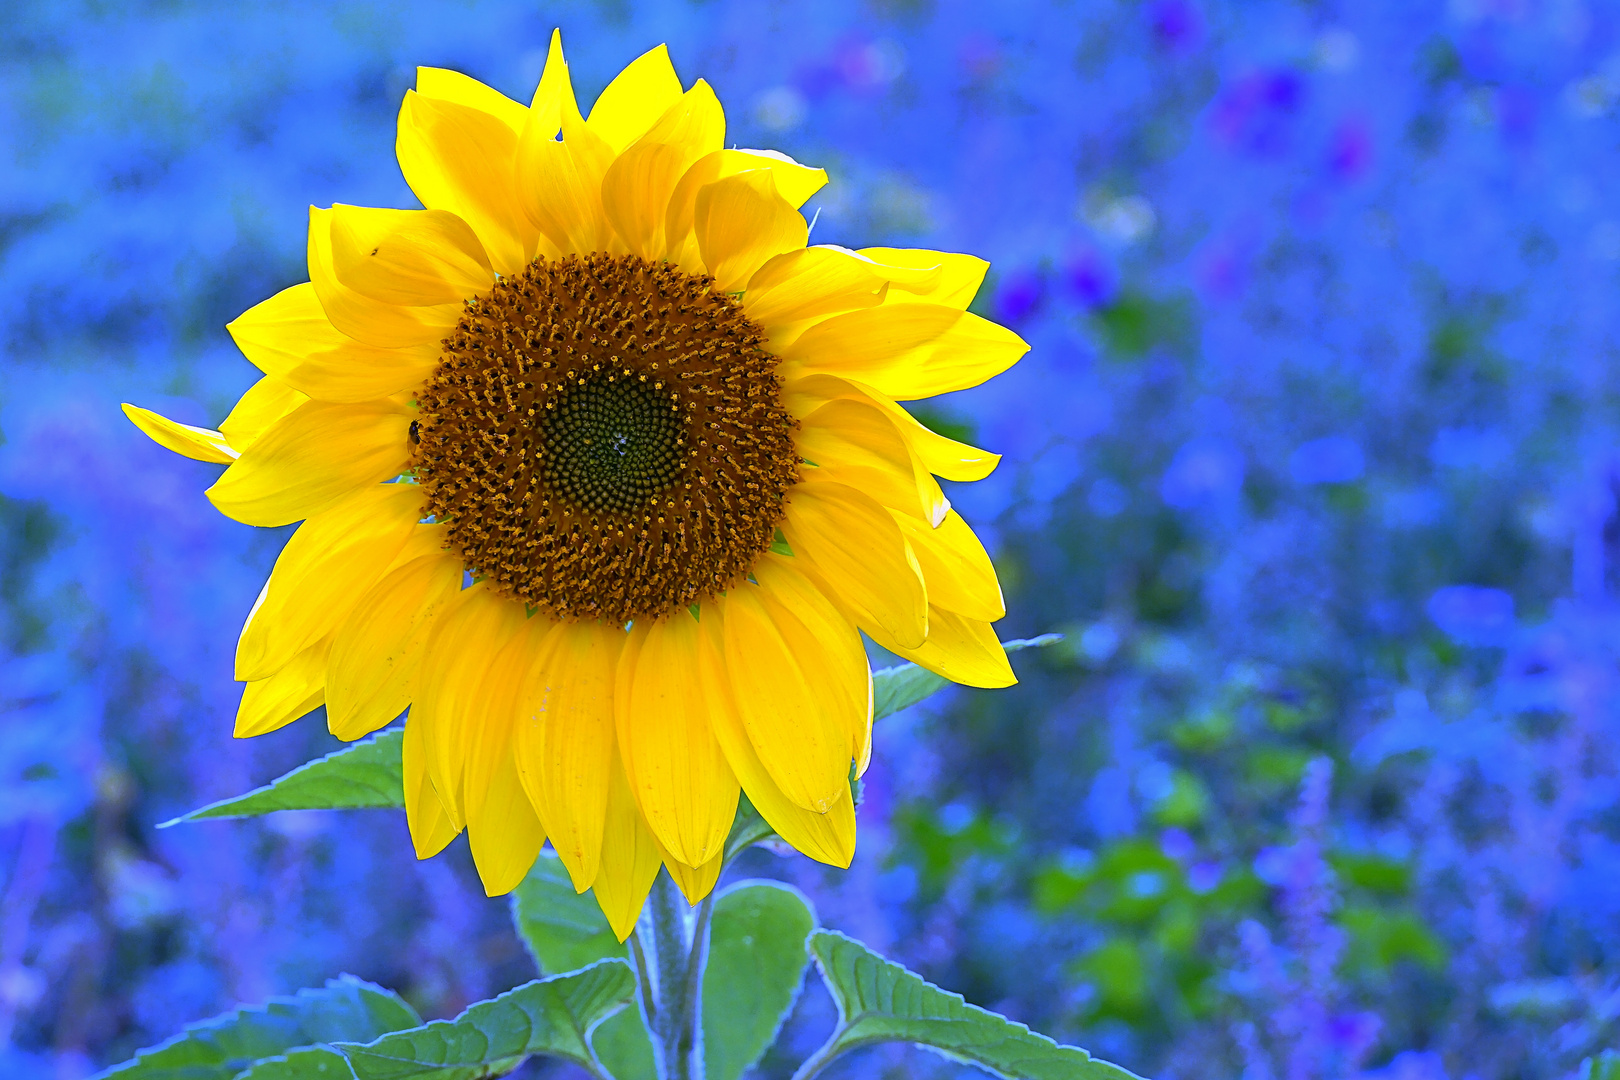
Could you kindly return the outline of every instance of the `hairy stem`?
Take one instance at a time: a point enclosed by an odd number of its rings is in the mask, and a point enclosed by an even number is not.
[[[655,968],[655,988],[658,999],[651,1027],[660,1080],[701,1080],[701,1065],[694,1060],[695,1033],[690,1023],[697,1010],[688,1000],[693,956],[692,929],[688,922],[690,907],[665,869],[660,871],[651,891],[644,919],[650,924]]]

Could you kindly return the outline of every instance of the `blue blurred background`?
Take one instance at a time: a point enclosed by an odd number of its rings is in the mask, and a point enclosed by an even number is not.
[[[261,782],[334,745],[317,716],[253,742],[232,741],[234,635],[286,533],[230,524],[201,495],[219,469],[159,451],[119,415],[121,399],[212,425],[254,376],[221,327],[257,300],[302,278],[306,204],[413,205],[392,157],[395,112],[417,64],[455,67],[527,101],[552,27],[562,25],[576,86],[587,102],[635,54],[666,40],[680,74],[718,88],[736,145],[774,147],[830,170],[812,240],[972,250],[995,264],[975,308],[1018,328],[1034,349],[986,388],[921,406],[926,421],[1007,455],[992,479],[950,493],[997,554],[1010,601],[1003,637],[1062,629],[1064,645],[1018,658],[1023,684],[1006,692],[954,691],[881,725],[855,868],[844,874],[757,851],[748,869],[793,880],[816,897],[823,918],[974,1000],[1159,1078],[1560,1078],[1614,1038],[1620,1013],[1620,787],[1616,776],[1620,449],[1616,444],[1620,245],[1620,9],[1596,0],[1097,0],[1042,5],[936,0],[258,3],[9,0],[0,20],[0,979],[0,1076],[79,1077],[220,1009],[353,971],[441,1016],[533,974],[498,901],[482,897],[463,847],[418,865],[397,813],[303,814],[155,831],[154,822]],[[888,1049],[849,1061],[840,1075],[955,1075],[954,1065]],[[830,1000],[811,987],[786,1036],[802,1052],[831,1026]]]

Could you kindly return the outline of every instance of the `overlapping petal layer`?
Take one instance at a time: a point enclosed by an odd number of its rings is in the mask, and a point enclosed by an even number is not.
[[[811,246],[801,207],[827,176],[772,151],[725,149],[725,114],[705,82],[684,89],[662,46],[632,62],[582,116],[555,36],[541,83],[527,106],[458,73],[424,67],[400,109],[397,148],[401,169],[425,209],[311,209],[308,281],[260,303],[229,326],[235,341],[264,375],[215,432],[126,406],[139,427],[173,451],[228,466],[208,494],[223,512],[256,526],[300,522],[240,636],[236,674],[247,682],[236,734],[267,732],[324,703],[332,732],[353,740],[405,714],[405,795],[413,845],[425,859],[466,828],[479,871],[492,895],[514,887],[548,836],[580,892],[592,888],[618,935],[628,935],[661,863],[694,902],[713,887],[741,793],[792,846],[820,861],[847,867],[855,849],[855,809],[848,778],[871,760],[872,688],[861,635],[950,679],[982,687],[1015,681],[990,624],[1005,613],[990,557],[935,480],[971,481],[989,475],[998,457],[930,431],[896,402],[970,387],[1008,368],[1027,348],[1014,334],[967,311],[988,265],[971,256],[912,249]],[[748,575],[687,608],[638,614],[627,626],[558,619],[472,578],[409,474],[421,389],[445,364],[447,341],[470,302],[539,259],[621,254],[712,278],[712,290],[736,297],[778,365],[781,405],[794,420],[799,481],[786,492],[776,546],[756,557]]]

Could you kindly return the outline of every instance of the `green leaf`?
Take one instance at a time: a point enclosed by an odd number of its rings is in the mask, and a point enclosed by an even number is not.
[[[707,965],[704,973],[702,1015],[704,1057],[707,1080],[735,1080],[757,1061],[772,1042],[799,994],[807,961],[804,942],[817,923],[810,902],[795,888],[773,881],[744,881],[731,886],[717,896],[713,909]]]
[[[326,1046],[314,1046],[291,1050],[287,1054],[262,1060],[237,1074],[232,1080],[353,1080],[354,1075],[345,1057],[338,1051]]]
[[[964,1002],[962,996],[945,991],[842,934],[821,929],[810,936],[809,947],[839,1009],[840,1021],[831,1039],[794,1074],[800,1080],[812,1076],[838,1055],[863,1046],[892,1041],[913,1043],[955,1060],[973,1064],[1008,1080],[1132,1080],[1134,1075],[1116,1065],[1094,1059],[1083,1049],[1060,1045],[1018,1023]]]
[[[403,807],[403,781],[400,754],[404,729],[391,729],[304,765],[262,787],[241,796],[218,801],[161,824],[160,828],[194,820],[250,817],[281,810]],[[913,664],[906,663],[874,672],[874,718],[880,719],[920,701],[948,685],[949,681]],[[1062,635],[1050,634],[1003,643],[1008,653],[1058,642]]]
[[[636,982],[627,962],[608,958],[579,971],[533,981],[470,1007],[452,1021],[439,1021],[384,1036],[363,1046],[343,1042],[334,1045],[347,1057],[357,1080],[456,1080],[472,1076],[495,1075],[513,1068],[526,1056],[540,1054],[564,1058],[591,1068],[595,1064],[587,1039],[591,1030],[633,998]]]
[[[615,936],[593,893],[576,893],[565,868],[553,852],[543,851],[512,896],[511,907],[514,925],[544,975],[572,971],[608,957],[627,958],[628,950]]]
[[[873,672],[874,719],[881,719],[900,711],[923,700],[951,684],[949,680],[915,664],[905,663]],[[1017,639],[1003,643],[1003,647],[1009,654],[1027,648],[1039,648],[1062,640],[1061,634],[1045,634],[1029,639]]]
[[[604,1021],[591,1035],[591,1042],[601,1063],[616,1080],[656,1080],[656,1067],[651,1040],[646,1030],[639,1008],[632,1005]]]
[[[264,1007],[246,1008],[186,1027],[181,1034],[158,1046],[140,1051],[133,1060],[103,1072],[97,1079],[117,1077],[121,1080],[228,1080],[252,1064],[299,1047],[337,1040],[367,1041],[388,1032],[421,1025],[421,1018],[398,995],[346,974],[328,982],[323,989],[304,989],[291,997],[271,999]]]
[[[280,810],[353,808],[404,807],[401,753],[403,729],[388,729],[375,736],[305,764],[269,784],[237,797],[222,800],[163,823],[160,828],[192,820],[256,816]]]

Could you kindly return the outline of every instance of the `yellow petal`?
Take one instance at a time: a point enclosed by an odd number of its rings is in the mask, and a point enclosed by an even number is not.
[[[408,826],[417,859],[427,859],[443,850],[460,831],[460,826],[453,820],[433,787],[426,768],[426,750],[423,739],[424,725],[408,718],[402,742],[402,759],[404,790]]]
[[[1029,347],[1010,330],[973,315],[941,304],[889,304],[835,316],[810,328],[783,350],[783,377],[790,380],[818,372],[859,380],[893,399],[908,400],[938,395],[976,385],[1010,367]]]
[[[608,166],[605,146],[565,110],[564,129],[571,136],[560,142],[546,132],[539,113],[531,110],[531,120],[520,143],[518,160],[520,194],[527,218],[558,252],[583,254],[607,249],[612,231],[602,205],[601,180]]]
[[[887,637],[880,627],[867,630],[875,642],[900,656],[957,683],[984,688],[1001,688],[1015,684],[1017,680],[1007,660],[1006,654],[989,623],[930,606],[928,640],[920,647],[908,648]]]
[[[333,211],[311,206],[308,240],[308,265],[312,285],[328,318],[339,331],[359,341],[383,347],[406,347],[438,343],[461,317],[461,302],[425,307],[410,307],[378,300],[360,293],[338,280],[335,269],[332,233]]]
[[[519,777],[512,745],[518,717],[518,694],[540,631],[531,619],[527,625],[514,625],[512,637],[493,658],[483,682],[481,707],[463,719],[471,724],[465,779],[466,822],[471,853],[488,896],[507,894],[521,882],[545,843],[545,832]]]
[[[804,649],[818,648],[824,669],[818,679],[818,691],[833,698],[832,713],[846,724],[850,751],[862,773],[871,751],[873,688],[870,668],[863,641],[855,626],[803,571],[796,559],[768,552],[756,563],[753,575],[773,606],[789,611],[795,622],[787,624],[792,632],[802,629],[814,642]]]
[[[391,722],[409,703],[434,618],[461,589],[464,571],[461,559],[453,554],[437,553],[417,558],[388,572],[358,602],[337,631],[327,667],[327,710],[329,731],[341,739],[354,740]]]
[[[783,404],[797,419],[807,416],[827,402],[846,398],[866,402],[883,410],[895,424],[896,429],[929,472],[955,481],[974,481],[989,476],[999,462],[1000,456],[948,438],[924,426],[893,400],[862,383],[830,375],[816,374],[794,380],[783,387]]]
[[[711,893],[723,869],[724,855],[717,855],[701,867],[691,868],[663,851],[663,863],[689,904],[695,906]]]
[[[127,417],[147,436],[165,448],[192,459],[217,463],[228,463],[235,460],[237,454],[219,431],[178,423],[150,410],[124,403],[122,408]]]
[[[935,528],[911,516],[895,513],[895,519],[905,533],[922,570],[931,604],[977,620],[994,622],[1005,616],[1005,606],[995,569],[987,553],[971,528],[959,514],[951,510]]]
[[[603,177],[601,195],[604,212],[630,252],[649,258],[661,258],[665,253],[666,211],[673,189],[693,161],[720,148],[724,133],[724,113],[708,84],[702,80],[672,105],[653,127],[614,161]]]
[[[917,647],[927,636],[927,598],[920,568],[900,529],[883,505],[859,491],[842,484],[806,478],[787,493],[788,512],[781,526],[792,550],[838,605],[851,611],[862,628],[882,627],[894,638]]]
[[[565,110],[577,116],[578,110],[566,62],[563,56],[560,29],[554,29],[549,46],[547,60],[530,106],[530,114],[523,126],[538,122],[539,130],[545,138],[555,138],[561,128],[561,117]]]
[[[501,652],[525,628],[523,605],[494,595],[484,583],[477,583],[453,596],[435,620],[426,645],[411,710],[411,721],[422,722],[427,772],[453,820],[463,824],[469,820],[468,772],[481,732],[481,720],[491,708],[491,673]]]
[[[400,474],[408,462],[408,430],[415,411],[387,401],[346,404],[311,401],[300,406],[254,441],[206,493],[220,511],[245,524],[271,526],[287,524],[320,512],[350,494]]]
[[[743,299],[749,317],[764,327],[773,348],[780,349],[810,320],[832,314],[874,306],[881,302],[889,283],[873,271],[871,261],[843,248],[821,245],[788,252],[767,260],[749,280]]]
[[[666,46],[659,45],[636,59],[617,75],[596,100],[587,121],[591,131],[618,153],[644,134],[682,94],[681,84],[670,63]]]
[[[352,402],[384,397],[422,383],[434,371],[442,348],[435,342],[399,349],[367,345],[345,335],[330,323],[311,282],[284,290],[241,315],[226,327],[246,357],[262,370],[307,396],[327,401]]]
[[[853,714],[855,700],[846,687],[836,686],[837,665],[820,642],[785,608],[772,602],[760,587],[745,582],[731,589],[725,597],[703,604],[705,616],[723,609],[725,673],[731,684],[733,700],[756,753],[779,788],[791,801],[813,812],[825,813],[846,789],[851,759],[850,732],[859,722]]]
[[[638,809],[620,758],[616,751],[609,772],[609,789],[600,865],[593,887],[597,901],[618,939],[623,942],[633,930],[663,860],[660,847]]]
[[[734,704],[724,658],[724,617],[717,611],[701,622],[700,669],[709,706],[710,723],[729,763],[753,806],[781,837],[799,851],[820,862],[847,868],[853,858],[856,830],[853,802],[847,786],[841,799],[825,813],[810,812],[786,797],[761,763]]]
[[[308,401],[308,397],[277,378],[266,376],[255,383],[244,393],[220,425],[220,431],[238,454],[245,450],[268,429]]]
[[[861,254],[888,266],[927,270],[937,268],[939,274],[922,280],[896,278],[888,303],[925,302],[940,304],[964,310],[972,303],[989,267],[989,263],[975,256],[922,249],[904,249],[885,247],[860,248]]]
[[[521,131],[527,120],[528,108],[475,79],[462,73],[446,69],[418,66],[416,90],[422,97],[449,102],[475,109],[498,119],[516,133]]]
[[[248,682],[244,689],[233,734],[238,738],[252,737],[276,730],[300,718],[321,705],[323,699],[325,666],[330,643],[329,639],[317,643],[302,651],[280,670],[265,678]]]
[[[615,692],[616,730],[628,777],[642,814],[656,837],[675,857],[693,866],[701,866],[721,851],[735,814],[739,787],[710,728],[704,695],[697,675],[698,622],[682,610],[660,622],[635,625],[620,664]]]
[[[807,167],[775,151],[725,149],[704,156],[687,169],[672,193],[666,215],[665,240],[668,260],[687,272],[698,274],[706,272],[693,229],[698,195],[708,184],[749,171],[769,172],[777,193],[793,207],[798,208],[828,180],[824,170]]]
[[[584,622],[555,624],[544,637],[526,673],[513,747],[520,778],[576,888],[582,893],[598,876],[607,809],[609,781],[615,753],[613,697],[617,664],[626,636],[622,628]]]
[[[817,465],[817,478],[853,485],[891,508],[916,516],[932,525],[941,521],[950,507],[937,482],[911,450],[888,415],[874,405],[854,399],[838,399],[825,404],[803,419],[795,441],[799,454]]]
[[[340,205],[333,206],[330,218],[333,268],[338,281],[362,295],[381,302],[409,307],[430,307],[460,303],[490,288],[494,277],[488,254],[473,229],[457,215],[444,209],[402,210]],[[422,165],[416,154],[412,164]]]
[[[297,529],[278,558],[263,593],[241,632],[236,658],[236,678],[244,680],[261,679],[279,670],[310,645],[331,635],[377,581],[410,536],[423,502],[420,487],[406,484],[378,485],[361,491],[328,510],[313,516]]]
[[[693,229],[704,265],[714,278],[716,291],[731,292],[742,290],[754,273],[771,257],[806,246],[808,227],[799,212],[778,194],[769,172],[756,170],[721,179],[704,187],[697,193]]]
[[[533,254],[533,231],[522,213],[516,188],[519,133],[503,119],[469,106],[425,97],[407,90],[399,115],[396,151],[404,177],[425,208],[448,211],[472,228],[496,273],[511,274],[522,268]],[[527,110],[513,103],[527,119]]]

